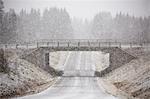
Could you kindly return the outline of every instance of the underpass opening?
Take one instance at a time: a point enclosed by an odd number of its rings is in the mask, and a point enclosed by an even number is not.
[[[50,52],[48,58],[48,53],[45,54],[46,57],[44,57],[49,59],[45,59],[47,64],[53,68],[59,71],[63,71],[63,77],[94,77],[95,75],[95,71],[101,71],[109,67],[109,59],[110,55],[111,54],[100,51],[57,51],[53,52]]]
[[[78,67],[82,67],[83,68],[84,66],[89,67],[89,68],[94,67],[92,63],[96,63],[95,64],[95,69],[92,71],[95,71],[95,76],[99,77],[103,77],[105,76],[116,69],[117,69],[124,65],[128,63],[132,60],[138,58],[133,55],[129,53],[123,49],[116,47],[107,48],[103,48],[83,47],[75,48],[61,47],[57,48],[53,47],[43,47],[39,48],[30,52],[29,50],[25,55],[21,56],[21,58],[26,60],[32,63],[33,64],[35,64],[46,71],[55,76],[62,76],[63,71],[68,71],[72,73],[71,71],[79,70],[81,68]],[[103,59],[99,58],[106,55],[104,54],[106,54],[107,60],[109,64],[105,65],[102,65]],[[70,60],[68,64],[69,64],[68,68],[65,69],[67,62],[67,59]],[[77,65],[78,63],[78,61],[76,60],[80,60],[84,65],[80,64],[81,65]],[[70,54],[74,56],[71,57],[77,57],[72,59],[69,58]],[[85,56],[88,58],[83,57],[83,60],[81,57],[81,54],[86,54],[82,56]],[[85,62],[86,59],[89,60],[89,57],[91,61],[87,61]],[[95,53],[101,53],[102,55],[102,56],[98,54]],[[68,69],[71,67],[71,65],[73,69]],[[79,68],[79,69],[75,69],[75,67]],[[74,72],[77,73],[78,75],[81,73]],[[91,62],[90,66],[85,66],[88,65],[90,64]],[[85,70],[82,70],[82,74],[84,71]],[[61,71],[56,71],[58,70],[63,70]],[[98,58],[94,57],[97,56]],[[79,59],[81,58],[82,59],[82,60]],[[93,60],[94,60],[96,61],[94,62]],[[87,73],[87,72],[88,71],[84,72]],[[76,66],[72,66],[73,65],[74,65]]]

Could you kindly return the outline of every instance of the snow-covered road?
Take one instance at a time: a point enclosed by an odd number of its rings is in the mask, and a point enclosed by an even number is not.
[[[98,87],[101,85],[97,83],[97,78],[92,77],[94,74],[94,72],[90,72],[89,74],[89,71],[94,71],[95,68],[92,61],[92,54],[89,52],[71,52],[69,56],[68,60],[66,60],[65,69],[64,67],[65,72],[64,73],[65,77],[60,78],[53,86],[42,92],[34,95],[24,96],[26,97],[16,98],[19,99],[117,99],[117,98],[109,94],[108,94],[104,91],[103,91],[102,87]],[[73,71],[75,72],[72,72]],[[87,75],[89,76],[86,76]]]

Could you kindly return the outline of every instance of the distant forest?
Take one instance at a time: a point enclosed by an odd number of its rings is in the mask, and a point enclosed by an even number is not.
[[[114,39],[125,42],[148,42],[150,39],[150,17],[137,17],[131,16],[127,14],[126,15],[121,13],[118,14],[114,17],[111,16],[111,13],[103,12],[99,12],[94,18],[92,24],[92,33],[97,37],[101,39],[105,38],[106,39]]]
[[[68,12],[64,9],[53,8],[45,9],[43,13],[42,14],[40,10],[33,9],[29,12],[23,9],[19,12],[21,13],[16,13],[14,9],[10,9],[8,12],[4,12],[4,5],[2,1],[3,0],[0,0],[0,42],[2,43],[23,42],[28,42],[41,39],[71,39],[75,38],[73,33],[76,26],[74,23],[73,19],[71,19]],[[87,33],[90,33],[94,38],[99,39],[109,39],[118,40],[124,42],[142,42],[140,43],[146,42],[150,42],[150,17],[136,17],[125,14],[120,13],[118,14],[114,17],[112,17],[111,13],[107,12],[99,12],[90,22],[87,20],[84,24],[89,24],[88,25],[88,27],[85,27]],[[77,32],[78,28],[76,28]],[[81,23],[82,25],[83,21]]]

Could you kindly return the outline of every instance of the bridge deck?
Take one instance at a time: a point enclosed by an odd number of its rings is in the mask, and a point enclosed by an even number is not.
[[[57,48],[55,47],[59,48],[62,47],[66,48],[69,47],[67,48],[71,47],[69,48],[74,47],[89,47],[87,48],[94,47],[118,47],[122,48],[122,47],[126,48],[139,47],[145,47],[149,48],[150,46],[150,44],[148,43],[135,43],[125,42],[109,41],[92,40],[91,40],[53,40],[49,41],[38,41],[34,42],[22,43],[18,43],[0,44],[0,48],[12,48],[14,49],[21,48],[25,49],[24,48],[28,49],[29,48],[33,48],[46,47],[50,47]]]

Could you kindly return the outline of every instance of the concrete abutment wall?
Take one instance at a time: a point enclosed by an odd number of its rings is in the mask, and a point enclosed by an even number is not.
[[[107,53],[110,53],[109,66],[109,67],[101,71],[97,71],[95,72],[95,76],[102,77],[106,75],[112,71],[118,68],[119,68],[124,65],[130,62],[131,60],[136,59],[136,57],[126,52],[119,48],[109,48],[111,49],[103,50],[103,51]]]
[[[42,69],[46,71],[52,75],[53,76],[61,76],[61,71],[58,71],[51,67],[49,63],[49,59],[50,61],[49,56],[49,55],[51,51],[48,51],[42,48],[37,48],[39,49],[35,50],[31,53],[24,55],[21,56],[22,59],[24,59],[33,64],[40,67]]]

